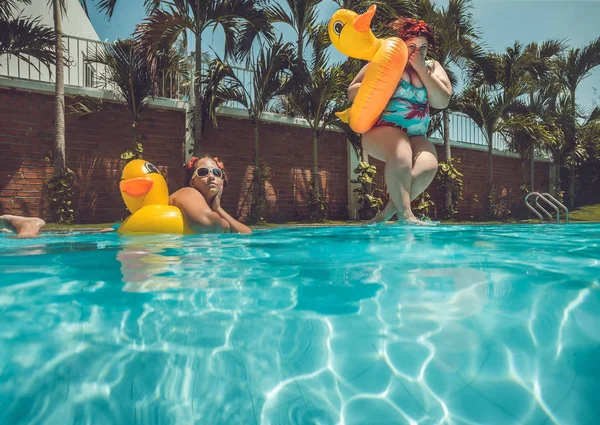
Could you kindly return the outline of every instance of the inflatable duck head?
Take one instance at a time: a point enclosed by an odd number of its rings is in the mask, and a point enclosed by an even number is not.
[[[124,167],[120,183],[120,189],[122,197],[128,209],[132,213],[147,205],[169,205],[169,197],[168,188],[165,179],[154,165],[144,160],[137,159],[131,161]]]
[[[370,29],[370,25],[376,11],[376,5],[372,5],[366,12],[360,15],[351,10],[345,9],[341,9],[334,13],[328,25],[328,33],[333,45],[342,53],[350,57],[366,60],[371,60],[380,45],[380,41],[374,35]]]

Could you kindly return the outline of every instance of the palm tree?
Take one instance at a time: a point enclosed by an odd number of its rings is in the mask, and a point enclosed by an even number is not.
[[[581,49],[571,49],[566,56],[558,58],[554,63],[555,76],[563,87],[569,93],[571,105],[570,109],[573,113],[565,135],[569,144],[569,150],[573,150],[577,146],[576,133],[577,110],[576,103],[576,91],[580,82],[587,77],[596,66],[600,65],[600,36],[589,44]],[[569,165],[568,187],[567,198],[569,207],[573,208],[574,203],[575,181],[575,166],[573,162]]]
[[[284,0],[289,9],[289,13],[283,8],[281,3],[271,6],[268,10],[270,20],[274,23],[279,22],[285,23],[292,27],[296,33],[297,37],[297,64],[303,63],[304,58],[303,54],[306,41],[310,41],[310,37],[313,29],[316,25],[318,14],[318,6],[323,0]]]
[[[522,68],[525,72],[526,76],[531,82],[532,89],[529,94],[529,107],[534,109],[533,113],[535,114],[535,105],[534,96],[535,92],[541,90],[548,82],[551,75],[551,66],[552,60],[564,50],[565,46],[563,40],[551,39],[540,44],[533,42],[527,45],[524,50],[524,54],[525,60]],[[534,138],[529,141],[530,148],[527,155],[530,161],[529,189],[534,190],[535,166],[535,150],[536,142]]]
[[[105,49],[91,55],[88,60],[92,62],[103,64],[105,71],[105,79],[113,84],[121,98],[125,100],[127,107],[132,119],[133,149],[126,151],[121,157],[126,160],[142,158],[143,148],[139,138],[138,128],[140,115],[146,106],[148,101],[156,93],[157,85],[152,70],[152,62],[147,52],[143,50],[138,42],[132,39],[117,40],[115,43],[106,45]],[[180,59],[176,52],[165,52],[160,57],[159,70],[168,72],[171,68],[179,66]]]
[[[195,150],[199,149],[199,142],[202,137],[202,127],[203,119],[198,119],[204,109],[201,84],[202,64],[202,36],[205,30],[219,26],[224,30],[225,38],[225,58],[233,57],[242,58],[249,52],[254,41],[262,34],[267,40],[272,41],[273,37],[272,28],[268,20],[266,11],[260,7],[260,3],[253,0],[173,0],[168,2],[162,2],[164,7],[155,8],[145,22],[139,25],[137,32],[143,43],[152,51],[165,44],[169,45],[179,38],[186,38],[186,31],[191,31],[195,37],[195,66],[196,84],[194,84],[195,114],[194,126]]]
[[[291,99],[295,108],[308,123],[312,131],[313,138],[312,142],[313,160],[311,178],[311,205],[322,204],[319,185],[318,156],[318,145],[320,135],[327,126],[337,121],[334,112],[338,106],[341,99],[346,97],[346,75],[340,67],[328,66],[329,56],[325,49],[328,44],[327,26],[320,26],[315,29],[311,38],[313,42],[312,58],[308,72],[308,77],[299,82],[299,86],[295,87]]]
[[[549,135],[541,141],[541,147],[552,155],[554,173],[551,191],[560,196],[561,179],[560,174],[561,168],[565,161],[568,149],[568,142],[565,136],[571,121],[571,117],[576,113],[572,109],[572,104],[568,95],[558,87],[550,85],[540,91],[536,96],[537,114],[540,120],[547,130]]]
[[[254,139],[254,165],[259,166],[259,127],[262,113],[266,111],[269,104],[276,96],[286,93],[291,87],[291,71],[295,57],[292,43],[283,43],[281,37],[278,41],[260,50],[258,56],[250,60],[251,80],[251,87],[246,87],[230,66],[219,59],[215,60],[216,68],[221,70],[226,76],[226,83],[219,91],[221,95],[217,98],[223,98],[240,103],[247,109],[249,117],[253,125]]]
[[[562,42],[558,40],[549,40],[539,45],[535,43],[531,43],[525,47],[517,41],[502,54],[496,57],[498,66],[496,74],[494,78],[501,87],[510,87],[516,85],[522,85],[529,94],[529,104],[519,103],[518,108],[521,110],[513,110],[513,113],[531,114],[535,115],[543,105],[536,103],[535,93],[540,91],[549,84],[550,64],[551,58],[558,54],[563,48]],[[510,149],[518,153],[521,159],[522,177],[522,185],[527,186],[527,159],[530,163],[530,171],[529,186],[533,191],[534,159],[534,151],[536,140],[533,134],[523,129],[513,128],[511,132],[511,136],[508,140]],[[543,101],[544,97],[538,97],[537,101]],[[537,136],[543,137],[544,133]]]
[[[29,18],[21,17],[13,18],[13,14],[18,5],[17,0],[0,0],[0,56],[5,55],[15,55],[18,59],[26,62],[32,66],[36,67],[31,58],[37,59],[46,66],[55,65],[56,61],[56,57],[54,49],[54,32],[52,28],[40,24],[39,18]],[[19,0],[23,3],[30,4],[32,0]]]
[[[260,163],[259,140],[259,130],[262,112],[265,112],[274,98],[287,92],[291,89],[292,75],[292,69],[296,61],[294,49],[292,43],[283,43],[281,37],[278,41],[260,50],[256,58],[250,58],[250,64],[251,76],[250,87],[246,86],[230,66],[218,58],[213,62],[214,76],[215,80],[225,82],[214,93],[212,101],[220,103],[222,99],[238,102],[247,109],[249,118],[253,124],[254,146],[254,170],[251,191],[252,199],[249,219],[256,223],[261,220],[264,207],[264,182],[268,177],[268,173]]]
[[[496,132],[508,136],[517,130],[525,131],[529,134],[537,134],[541,131],[534,116],[530,114],[523,114],[523,105],[518,99],[526,90],[524,85],[515,85],[498,90],[488,86],[481,86],[469,85],[458,97],[458,109],[471,118],[484,134],[488,147],[488,184],[491,191],[493,184],[493,137]]]

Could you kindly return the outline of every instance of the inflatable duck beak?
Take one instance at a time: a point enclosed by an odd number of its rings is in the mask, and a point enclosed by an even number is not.
[[[369,31],[371,22],[376,12],[376,5],[372,5],[366,12],[356,17],[354,21],[354,27],[357,32],[364,33]]]
[[[154,183],[151,179],[141,177],[120,181],[120,190],[127,195],[131,197],[140,197],[147,194],[152,188]]]

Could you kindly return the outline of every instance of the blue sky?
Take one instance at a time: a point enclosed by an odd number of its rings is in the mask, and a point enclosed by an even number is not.
[[[500,51],[511,45],[517,40],[524,44],[534,41],[540,42],[552,38],[565,38],[570,47],[583,47],[600,35],[600,1],[594,0],[579,1],[571,0],[549,0],[537,1],[515,0],[473,0],[473,15],[481,30],[484,42],[491,50]],[[111,22],[95,10],[90,11],[92,23],[101,39],[111,41],[129,36],[145,16],[142,0],[121,0],[118,5]],[[580,84],[577,94],[579,104],[589,107],[600,102],[600,94],[593,89],[600,89],[600,69],[595,69],[591,75]],[[222,54],[223,42],[221,31],[213,33],[207,31],[203,37],[203,48],[205,52],[210,45],[217,53]],[[324,0],[321,7],[320,17],[326,21],[338,7],[332,1]],[[295,39],[295,33],[284,25],[279,25],[277,28],[289,42]],[[344,56],[336,52],[331,57],[335,60],[343,60]],[[441,0],[436,3],[444,5],[448,2]]]

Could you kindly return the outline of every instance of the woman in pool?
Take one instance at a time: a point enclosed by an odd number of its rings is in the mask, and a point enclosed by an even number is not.
[[[223,164],[218,159],[206,155],[202,157],[194,157],[187,163],[186,172],[186,181],[189,186],[178,190],[169,197],[169,203],[179,208],[182,212],[185,219],[192,230],[197,233],[243,233],[248,234],[252,233],[251,229],[230,216],[221,206],[221,197],[223,190],[227,183],[227,178]],[[39,218],[4,215],[0,217],[0,229],[7,229],[16,232],[18,237],[35,237],[46,223]],[[117,226],[106,228],[100,232],[108,232],[115,231]]]
[[[397,36],[405,41],[408,48],[409,58],[400,83],[374,127],[363,135],[363,148],[367,154],[385,163],[385,179],[390,199],[386,207],[367,223],[379,223],[387,221],[396,213],[401,221],[413,224],[424,224],[413,215],[410,203],[429,186],[437,171],[438,162],[435,147],[426,137],[430,119],[429,106],[442,110],[448,106],[452,93],[452,88],[447,74],[440,64],[434,60],[426,61],[427,51],[435,47],[435,40],[430,26],[424,22],[409,18],[400,18],[389,25],[397,31]],[[351,102],[355,98],[369,64],[366,64],[350,84],[348,91],[348,97]]]
[[[221,196],[224,188],[227,184],[227,178],[223,165],[218,159],[206,155],[202,157],[194,157],[187,163],[186,174],[186,180],[189,186],[178,190],[169,196],[169,203],[179,208],[188,224],[196,233],[253,233],[248,227],[231,217],[221,206]]]
[[[178,190],[169,196],[169,204],[178,207],[181,211],[185,220],[190,228],[196,233],[253,233],[248,227],[231,217],[221,206],[221,198],[223,190],[227,183],[227,177],[223,164],[217,158],[213,158],[208,155],[200,157],[193,157],[186,165],[186,182],[189,186]],[[110,228],[103,229],[102,233],[116,230],[117,225]]]

